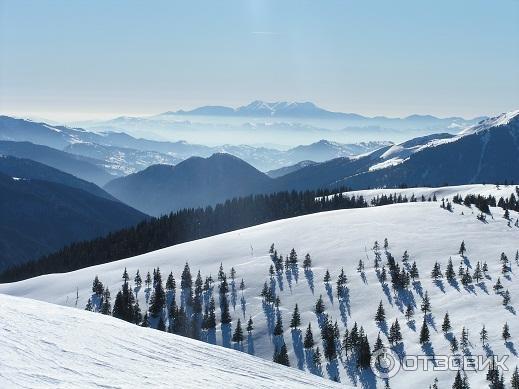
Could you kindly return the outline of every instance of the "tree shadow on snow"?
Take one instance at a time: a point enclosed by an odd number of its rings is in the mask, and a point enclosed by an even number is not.
[[[505,344],[506,348],[516,357],[518,357],[518,353],[515,347],[513,342],[509,341],[508,340]]]
[[[297,361],[297,365],[298,369],[303,370],[304,368],[304,361],[305,359],[303,345],[301,330],[299,329],[292,329],[291,332],[294,351]]]
[[[246,312],[246,300],[244,296],[242,296],[240,302],[241,308],[243,315],[244,319],[245,318]]]
[[[334,304],[333,292],[332,287],[330,284],[331,283],[325,283],[325,288],[329,299],[332,305]]]
[[[255,355],[254,342],[252,334],[248,334],[247,343],[247,353],[251,355]]]
[[[312,294],[314,294],[314,275],[312,270],[310,269],[305,269],[304,271],[305,277],[307,281]]]
[[[407,322],[407,326],[414,332],[416,332],[416,323],[414,319],[411,320]]]
[[[382,283],[381,285],[384,293],[386,296],[390,305],[393,306],[393,300],[390,292],[389,287],[387,283]]]
[[[460,292],[460,289],[458,281],[455,278],[453,279],[448,280],[449,285],[454,288],[459,292]]]
[[[413,286],[416,292],[420,297],[421,298],[423,298],[423,289],[420,281],[415,281],[414,283],[413,281]]]
[[[216,345],[216,329],[214,328],[210,329],[208,329],[206,333],[206,342],[211,344]]]
[[[486,283],[482,282],[480,282],[475,285],[480,288],[485,294],[489,295],[488,289],[487,288]]]
[[[328,376],[331,380],[338,382],[340,382],[340,377],[337,359],[334,359],[327,363],[326,368]]]
[[[280,291],[282,291],[284,290],[283,279],[283,273],[279,271],[278,271],[276,275],[277,279],[277,283],[279,287]]]
[[[222,340],[222,345],[227,348],[230,348],[231,346],[231,324],[229,323],[225,324],[221,324]]]
[[[263,302],[262,305],[264,313],[266,318],[267,324],[268,333],[272,335],[273,331],[275,324],[275,311],[274,307],[270,304]]]
[[[446,293],[444,285],[442,280],[434,280],[434,285],[439,288],[441,292],[445,294]]]
[[[510,305],[506,305],[508,306],[505,306],[506,311],[507,310],[514,315],[516,315],[516,312],[514,307]]]

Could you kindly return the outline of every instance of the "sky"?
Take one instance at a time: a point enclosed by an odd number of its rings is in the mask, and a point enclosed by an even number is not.
[[[0,0],[0,113],[22,116],[39,116],[62,121],[123,115],[143,115],[207,105],[239,106],[257,99],[272,101],[311,101],[327,109],[369,115],[404,116],[412,113],[470,117],[495,114],[519,108],[519,0],[442,0],[428,1],[320,0],[153,1],[77,0]]]

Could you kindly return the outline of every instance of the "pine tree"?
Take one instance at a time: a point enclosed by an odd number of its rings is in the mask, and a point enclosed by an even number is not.
[[[307,270],[311,268],[312,264],[312,262],[311,257],[309,253],[307,253],[303,262],[303,266],[304,270]]]
[[[484,324],[480,332],[480,340],[483,346],[487,343],[488,339],[488,332],[485,327]]]
[[[293,267],[297,267],[298,263],[298,259],[297,254],[294,248],[291,249],[289,256],[289,264]]]
[[[92,287],[92,292],[96,294],[97,296],[101,296],[102,295],[104,291],[104,287],[101,281],[100,282],[97,275],[96,275],[93,282]]]
[[[409,259],[409,255],[407,250],[406,249],[403,255],[402,260],[404,263],[408,261]]]
[[[511,337],[508,324],[506,322],[503,327],[502,336],[502,337],[505,342],[509,342],[508,341]]]
[[[122,278],[124,282],[128,282],[130,278],[127,271],[126,267],[125,266],[124,271],[122,277]]]
[[[138,325],[140,324],[142,320],[142,316],[138,300],[137,301],[136,299],[135,304],[133,307],[133,313],[134,323]]]
[[[233,281],[234,281],[236,276],[236,272],[234,268],[235,267],[231,267],[230,274],[232,282]]]
[[[299,312],[297,302],[296,304],[293,313],[292,318],[290,323],[290,327],[294,329],[295,329],[301,325],[301,320]]]
[[[480,283],[478,282],[483,279],[483,271],[482,273],[480,262],[478,261],[473,275],[473,279],[475,279],[476,283]]]
[[[221,322],[222,324],[226,324],[231,323],[232,319],[229,310],[229,305],[226,294],[221,297],[221,304],[220,302],[221,308]]]
[[[103,295],[103,301],[102,303],[100,312],[103,314],[107,315],[111,315],[111,310],[110,293],[108,287],[106,287],[104,292]]]
[[[347,278],[344,272],[344,269],[342,268],[337,280],[337,296],[339,299],[343,297],[345,289],[347,282]]]
[[[92,312],[94,311],[91,299],[89,298],[86,305],[85,310],[88,311],[92,311]]]
[[[383,348],[384,346],[384,345],[380,337],[380,332],[379,332],[375,343],[373,347],[373,353]]]
[[[221,263],[218,271],[218,281],[220,281],[221,282],[225,273],[224,272],[223,267],[223,263]],[[275,252],[275,253],[277,257],[277,252]]]
[[[232,337],[232,341],[240,344],[243,340],[244,339],[243,332],[241,325],[241,320],[239,319],[238,318],[235,330]]]
[[[498,277],[496,284],[493,287],[493,288],[496,293],[500,293],[503,288],[500,278]]]
[[[411,304],[408,304],[406,309],[405,316],[408,322],[411,318],[412,318],[414,314],[414,310]]]
[[[466,247],[464,242],[463,240],[460,246],[458,254],[459,253],[462,257],[466,251]]]
[[[246,331],[247,331],[249,335],[251,335],[253,330],[254,330],[253,321],[251,315],[250,317],[247,324]]]
[[[507,307],[511,300],[510,293],[507,289],[503,294],[503,305]]]
[[[315,307],[315,311],[316,315],[320,315],[320,314],[324,313],[325,309],[325,306],[322,297],[322,295],[320,295],[319,299],[318,299]]]
[[[142,279],[140,275],[139,270],[137,270],[134,280],[134,282],[137,288],[140,288],[142,285]]]
[[[387,251],[389,247],[388,239],[386,237],[384,240],[384,250]]]
[[[166,291],[171,292],[174,294],[176,289],[176,282],[175,280],[172,272],[169,273],[166,283]]]
[[[460,344],[463,349],[467,348],[469,344],[468,332],[465,327],[462,328],[461,339]]]
[[[424,314],[425,315],[429,312],[431,311],[431,306],[430,301],[428,296],[428,292],[426,291],[424,296],[422,300],[421,306],[421,310]]]
[[[458,371],[456,375],[455,380],[452,386],[453,389],[465,389],[464,383],[463,379],[459,370]]]
[[[278,336],[283,335],[283,327],[282,318],[280,313],[278,309],[276,315],[276,321],[273,333],[274,336]]]
[[[414,261],[411,267],[410,272],[410,276],[413,282],[417,279],[419,278],[419,274],[417,266],[415,261]]]
[[[448,312],[447,312],[444,317],[444,319],[442,325],[442,331],[445,333],[447,333],[452,329]]]
[[[364,270],[364,264],[362,260],[359,260],[359,263],[357,268],[357,272],[362,273]]]
[[[380,301],[375,317],[375,320],[377,323],[381,323],[385,321],[385,311],[383,307],[382,301]]]
[[[319,347],[317,347],[313,353],[312,359],[313,365],[319,369],[320,369],[321,365],[322,362],[320,361],[322,360],[321,353]]]
[[[240,287],[240,290],[242,293],[243,296],[243,292],[245,289],[245,284],[243,279],[242,277],[240,284],[239,289]]]
[[[453,336],[450,341],[450,344],[451,352],[454,353],[459,350],[459,347],[457,339],[455,336]]]
[[[314,345],[313,332],[312,334],[311,324],[309,323],[305,334],[304,343],[304,348],[307,349],[312,348]]]
[[[519,370],[517,366],[516,367],[510,381],[511,388],[514,389],[519,389]]]
[[[151,280],[151,276],[149,272],[147,272],[147,275],[145,280],[145,284],[146,288],[150,288],[152,282]]]
[[[216,315],[215,310],[216,310],[214,298],[211,296],[209,303],[208,313],[206,325],[208,329],[214,329],[216,326]]]
[[[165,293],[162,284],[161,273],[158,267],[155,274],[155,288],[153,293],[151,299],[149,310],[152,316],[157,317],[162,311],[166,301]]]
[[[447,280],[452,282],[453,281],[456,279],[456,274],[454,270],[452,259],[453,258],[449,258],[449,261],[447,266],[445,275],[446,275]]]
[[[437,262],[435,262],[433,269],[431,273],[431,278],[435,280],[437,280],[441,278],[443,278],[443,273],[442,275],[440,264]]]
[[[143,318],[143,320],[141,324],[141,327],[149,327],[148,315],[147,312],[146,312]]]
[[[425,316],[423,322],[419,339],[420,344],[423,344],[429,341],[430,337],[429,330],[426,321]]]
[[[389,340],[391,344],[394,344],[400,342],[403,338],[401,333],[401,329],[399,324],[398,319],[395,319],[395,322],[391,325],[389,335]]]
[[[328,268],[325,273],[324,280],[325,283],[329,283],[331,279],[330,272],[329,274]]]
[[[290,366],[287,349],[286,344],[283,344],[279,350],[278,352],[277,347],[274,353],[274,356],[273,361],[279,364],[281,364],[285,366]]]

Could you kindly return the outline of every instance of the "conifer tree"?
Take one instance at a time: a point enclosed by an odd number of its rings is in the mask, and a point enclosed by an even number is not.
[[[493,287],[493,288],[496,293],[500,293],[501,292],[503,288],[500,278],[498,277],[496,284]]]
[[[313,363],[316,368],[319,369],[321,368],[321,359],[322,361],[321,353],[319,347],[317,347],[313,353],[312,360]]]
[[[243,292],[245,289],[245,284],[243,279],[242,277],[240,284],[240,286],[239,287],[242,294],[243,297]]]
[[[223,267],[223,263],[221,263],[218,271],[218,276],[217,280],[221,282],[225,273],[224,272]],[[277,252],[274,253],[277,255]]]
[[[97,275],[96,275],[93,282],[92,287],[92,292],[96,294],[97,296],[101,296],[102,295],[104,291],[104,287],[101,281],[100,282]]]
[[[127,271],[126,267],[125,266],[124,271],[122,277],[122,278],[124,282],[128,282],[130,278]]]
[[[483,274],[480,263],[478,260],[473,276],[473,278],[478,284],[483,278]]]
[[[330,272],[329,274],[328,268],[325,273],[324,280],[325,283],[329,283],[331,279]]]
[[[309,323],[306,331],[304,340],[304,344],[303,344],[305,349],[309,349],[313,347],[314,345],[313,332],[312,334],[311,324]]]
[[[152,282],[150,273],[149,272],[148,270],[147,275],[145,281],[145,285],[147,289],[149,289],[151,285]]]
[[[216,315],[215,310],[216,310],[214,298],[211,296],[209,303],[207,320],[206,325],[208,329],[214,329],[216,326]]]
[[[235,267],[231,267],[230,274],[232,282],[233,281],[234,281],[236,276],[236,272],[234,268]]]
[[[442,325],[442,330],[444,333],[448,333],[451,329],[452,328],[451,325],[449,316],[448,312],[447,312],[444,317],[444,319]]]
[[[381,300],[378,307],[375,317],[375,321],[378,323],[381,323],[385,321],[385,311],[383,307],[382,300]]]
[[[450,348],[452,353],[454,353],[458,351],[459,347],[457,339],[454,335],[450,340]]]
[[[362,260],[359,260],[359,263],[357,268],[357,272],[361,273],[364,272],[364,264]]]
[[[172,272],[169,273],[166,283],[166,291],[170,292],[174,294],[176,289],[176,282],[175,280]]]
[[[320,315],[320,314],[324,313],[325,309],[325,306],[322,297],[322,295],[320,295],[319,299],[318,299],[315,307],[315,311],[316,315]]]
[[[93,306],[90,298],[89,298],[86,305],[85,310],[88,311],[92,311],[93,313]]]
[[[460,344],[462,348],[467,348],[469,344],[468,332],[465,327],[462,328],[461,339]]]
[[[276,315],[276,321],[273,333],[274,336],[278,336],[283,335],[283,327],[282,318],[279,310],[277,310]]]
[[[503,327],[502,336],[502,337],[505,342],[509,342],[508,341],[511,337],[509,329],[508,323],[505,323]]]
[[[155,288],[151,297],[151,300],[149,310],[152,316],[156,317],[159,316],[162,311],[166,301],[165,294],[162,284],[162,280],[160,270],[161,269],[157,268],[155,274]]]
[[[423,344],[429,341],[430,337],[429,330],[426,321],[425,316],[423,322],[419,339],[420,344]]]
[[[519,370],[517,366],[516,367],[511,377],[510,384],[512,389],[519,389]]]
[[[464,255],[466,251],[466,247],[464,242],[463,240],[460,246],[459,251],[458,253],[462,256],[464,256]]]
[[[412,318],[414,314],[414,310],[411,304],[408,304],[406,309],[405,316],[408,322],[411,318]]]
[[[133,313],[134,323],[138,325],[140,324],[142,320],[142,316],[138,300],[136,300],[134,305],[133,308]]]
[[[454,382],[452,386],[453,389],[465,389],[463,379],[459,370],[458,370],[457,374],[456,374]]]
[[[384,346],[384,345],[380,337],[380,331],[377,336],[377,338],[373,348],[373,353],[383,348]]]
[[[274,353],[274,356],[273,361],[277,363],[281,364],[285,366],[290,366],[287,349],[286,344],[283,343],[278,352],[277,347]]]
[[[244,338],[243,336],[243,332],[241,324],[241,320],[238,318],[235,330],[233,334],[232,339],[233,342],[241,344]]]
[[[146,312],[143,318],[143,320],[141,324],[141,327],[149,327],[148,315],[147,312]]]
[[[107,315],[111,315],[111,310],[110,293],[108,287],[106,287],[104,292],[103,295],[103,301],[102,303],[100,312],[103,314]]]
[[[158,324],[157,326],[157,330],[164,331],[166,330],[165,323],[163,319],[162,314],[159,318]]]
[[[294,329],[295,329],[301,325],[301,320],[299,312],[297,302],[296,304],[293,313],[292,318],[290,323],[290,327]]]
[[[312,264],[312,262],[311,257],[309,253],[307,253],[303,262],[303,266],[304,270],[307,270],[311,268]]]
[[[508,290],[506,290],[503,294],[503,305],[507,307],[511,300],[510,294]]]
[[[384,240],[384,250],[387,251],[389,247],[388,239],[386,237]]]
[[[249,335],[251,335],[253,330],[254,330],[253,321],[251,316],[250,316],[247,324],[246,331],[247,331]]]
[[[412,265],[410,270],[410,274],[409,274],[413,282],[417,279],[419,278],[419,274],[417,266],[415,260]]]
[[[485,327],[484,324],[480,332],[480,340],[483,346],[487,343],[488,339],[488,332]]]
[[[454,270],[452,259],[453,258],[449,258],[449,261],[447,266],[445,275],[446,275],[447,280],[452,282],[453,281],[456,279],[456,274]]]
[[[391,344],[394,344],[400,342],[403,338],[401,333],[401,329],[399,324],[398,319],[395,319],[395,322],[391,325],[389,335],[389,340]]]
[[[220,301],[221,309],[221,322],[222,324],[226,324],[231,323],[232,319],[229,310],[229,305],[226,294],[221,297],[221,303]]]
[[[142,279],[140,275],[139,271],[138,269],[134,278],[134,282],[137,288],[140,288],[142,285]]]
[[[407,250],[405,250],[403,255],[402,260],[404,263],[408,261],[409,259],[409,255]]]
[[[344,272],[344,269],[342,268],[337,280],[337,296],[339,299],[343,297],[345,289],[347,282],[347,278]]]
[[[422,300],[421,307],[421,311],[425,314],[423,315],[427,315],[427,313],[431,311],[431,306],[430,301],[428,296],[428,292],[426,291],[424,296]]]
[[[291,249],[289,256],[289,264],[293,267],[297,267],[298,263],[298,257],[296,252],[294,248]]]

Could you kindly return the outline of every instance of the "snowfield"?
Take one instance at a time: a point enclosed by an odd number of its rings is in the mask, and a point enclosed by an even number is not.
[[[332,388],[340,386],[328,380],[235,351],[147,328],[142,328],[111,317],[33,300],[0,295],[0,303],[3,312],[0,318],[0,388],[139,388],[150,387],[205,388],[270,388],[274,387],[293,388]]]
[[[372,349],[379,331],[386,346],[388,339],[373,320],[380,300],[384,304],[388,326],[398,317],[404,341],[401,353],[408,355],[451,355],[450,346],[441,329],[444,313],[449,312],[454,334],[459,340],[463,325],[469,330],[470,350],[471,355],[509,355],[507,365],[512,371],[518,363],[519,335],[519,267],[514,261],[519,245],[519,229],[513,225],[519,214],[511,211],[512,225],[508,226],[501,208],[491,208],[493,219],[489,216],[486,223],[476,220],[479,210],[453,204],[453,212],[441,209],[439,201],[410,203],[327,212],[278,221],[178,245],[142,255],[65,274],[53,274],[0,286],[0,292],[83,309],[91,294],[92,281],[96,275],[111,291],[113,300],[122,283],[121,277],[125,266],[132,279],[138,269],[143,277],[155,267],[160,267],[164,281],[172,270],[178,285],[184,264],[188,260],[193,278],[199,269],[204,277],[210,274],[215,278],[221,261],[228,276],[232,266],[236,271],[236,290],[243,277],[246,287],[243,293],[244,305],[240,304],[241,292],[237,290],[231,309],[233,330],[238,317],[244,322],[252,315],[255,328],[251,341],[245,342],[244,350],[270,361],[274,351],[271,323],[259,297],[264,282],[269,280],[268,269],[272,262],[268,250],[272,242],[284,256],[294,247],[299,256],[299,272],[274,275],[273,281],[281,301],[280,309],[283,317],[284,335],[292,368],[308,370],[308,363],[301,342],[306,327],[311,321],[315,340],[321,348],[319,327],[314,310],[316,301],[322,294],[328,314],[338,322],[342,338],[346,325],[350,330],[355,322],[364,327]],[[88,314],[19,299],[30,312],[22,320],[17,313],[1,313],[2,327],[10,329],[0,347],[10,347],[0,353],[2,358],[10,357],[1,365],[23,360],[25,353],[14,354],[16,342],[33,342],[28,344],[57,351],[64,349],[42,342],[47,335],[42,320],[48,320],[70,336],[76,333],[76,341],[83,345],[77,351],[87,349],[93,365],[98,364],[95,374],[104,380],[105,371],[116,384],[127,377],[112,373],[126,363],[132,363],[149,378],[142,380],[167,379],[166,366],[185,370],[177,375],[214,382],[220,374],[230,383],[234,372],[236,380],[247,380],[256,374],[258,385],[263,384],[259,377],[276,373],[263,374],[259,369],[229,371],[225,369],[208,379],[187,368],[213,371],[203,361],[199,367],[170,361],[176,356],[180,357],[186,349],[202,358],[206,352],[219,353],[230,361],[237,354],[236,368],[250,360],[247,356],[150,330],[145,330],[95,314]],[[416,261],[420,275],[419,282],[411,286],[405,300],[391,292],[391,285],[383,286],[377,277],[373,264],[374,254],[371,249],[376,239],[382,246],[385,237],[390,241],[388,251],[400,262],[405,249],[411,257],[409,263]],[[478,261],[486,261],[489,268],[488,279],[466,288],[458,281],[454,286],[444,279],[436,284],[430,276],[434,263],[438,260],[444,273],[450,256],[457,272],[461,262],[473,272]],[[426,388],[438,377],[440,388],[452,387],[456,371],[434,371],[430,364],[426,370],[400,372],[389,381],[392,388]],[[343,355],[336,365],[323,362],[323,377],[333,376],[337,370],[342,384],[367,388],[383,387],[383,382],[370,371],[359,372]],[[513,187],[498,189],[494,186],[473,185],[447,188],[416,188],[387,191],[428,196],[435,192],[438,199],[460,193],[493,193],[505,196]],[[423,350],[418,341],[423,316],[420,310],[421,297],[427,290],[433,310],[428,325],[431,336],[431,347]],[[336,279],[342,267],[348,277],[349,299],[338,302],[336,292]],[[498,277],[511,295],[511,303],[507,309],[502,304],[502,298],[491,289]],[[482,388],[488,385],[484,372],[467,372],[471,388]],[[297,302],[301,315],[301,334],[288,328],[293,309]],[[502,275],[499,261],[502,251],[512,261],[512,273],[507,277]],[[404,315],[406,302],[416,305],[414,321],[407,323]],[[124,347],[132,348],[123,361],[105,356]],[[483,324],[489,332],[489,346],[484,348],[478,337]],[[313,266],[310,272],[303,272],[302,261],[306,253],[312,254]],[[500,336],[505,321],[510,325],[511,340],[505,345]],[[307,375],[290,376],[283,368],[279,373],[298,386]],[[233,347],[221,334],[218,314],[216,344]],[[17,320],[24,329],[33,326],[31,337],[19,332],[12,320]],[[38,370],[38,363],[30,353],[23,364]],[[110,345],[104,354],[96,355],[95,347],[88,345],[95,340],[95,346]],[[82,371],[77,376],[86,383],[99,379]],[[49,368],[43,368],[32,376],[20,375],[17,381],[34,379]],[[138,297],[142,310],[146,307],[145,293],[139,290]],[[333,277],[329,286],[322,281],[327,268]],[[463,258],[457,253],[463,240],[468,251]],[[356,271],[360,259],[365,263],[364,276]],[[154,368],[141,360],[142,354],[152,359]],[[147,339],[156,346],[141,351]],[[362,191],[367,198],[382,191]],[[71,321],[58,319],[58,312],[69,317]],[[98,334],[94,327],[98,319],[101,330]],[[509,383],[511,371],[505,373],[505,381]],[[78,329],[83,320],[90,325]],[[16,310],[16,304],[10,304],[7,309]],[[105,365],[118,364],[113,370]],[[51,343],[61,336],[58,331]]]

